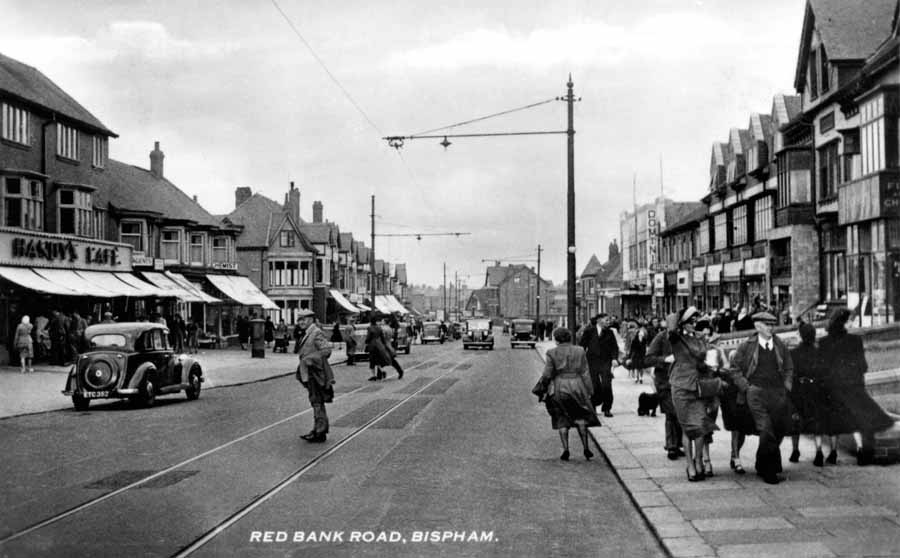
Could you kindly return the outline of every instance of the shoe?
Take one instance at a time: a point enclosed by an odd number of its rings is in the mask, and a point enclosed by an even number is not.
[[[712,466],[710,460],[703,460],[703,473],[705,477],[713,477],[714,475]]]
[[[686,455],[682,447],[681,449],[680,447],[675,450],[678,456],[679,457],[683,457]]]
[[[313,443],[323,443],[327,440],[327,435],[325,433],[321,433],[316,435],[312,438],[307,440],[308,442]]]
[[[309,441],[316,437],[317,433],[315,431],[311,431],[308,433],[300,436],[300,438]]]
[[[570,456],[569,451],[570,450],[564,450],[564,451],[560,456],[560,460],[567,461],[568,461]]]
[[[639,382],[641,384],[643,384],[643,379],[640,379]]]
[[[690,467],[687,467],[686,470],[687,480],[690,482],[696,482],[699,480],[698,476],[699,475],[695,472],[692,476]]]
[[[837,453],[835,449],[832,449],[827,458],[826,457],[826,461],[828,464],[835,465],[837,462]]]
[[[386,378],[386,374],[383,370],[379,370],[377,374],[377,379],[381,380],[382,379]]]
[[[798,449],[794,449],[790,455],[789,460],[789,461],[793,463],[797,463],[798,462],[800,457],[800,453]]]
[[[378,379],[377,375],[372,375],[374,376],[369,377],[367,381],[376,381]]]
[[[817,467],[822,467],[824,463],[824,458],[823,454],[821,450],[817,450],[813,461],[813,465]]]
[[[673,450],[668,450],[667,453],[667,458],[670,460],[677,460],[679,456],[678,455],[677,451]]]
[[[781,479],[776,475],[765,475],[764,477],[763,475],[763,480],[766,484],[775,485],[780,483]]]
[[[404,372],[402,370],[398,370],[398,380],[403,378]]]
[[[608,411],[604,411],[603,414],[604,417],[613,417],[613,415],[612,413]]]
[[[30,373],[34,373],[35,371],[35,369],[33,368],[29,368],[28,371]]]
[[[587,459],[585,460],[590,460],[593,456],[594,455],[589,449],[585,449],[584,452],[584,457]]]
[[[874,461],[874,457],[873,452],[865,448],[857,450],[857,462],[858,466],[864,466],[871,465]]]
[[[734,472],[739,475],[744,475],[746,472],[740,463],[736,463],[734,466]]]

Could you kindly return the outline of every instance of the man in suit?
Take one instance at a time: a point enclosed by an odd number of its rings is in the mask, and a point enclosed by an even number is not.
[[[309,443],[322,443],[326,441],[326,436],[329,429],[329,423],[324,403],[332,402],[334,394],[333,390],[334,376],[328,360],[331,354],[331,345],[325,333],[316,325],[313,311],[302,309],[297,313],[298,325],[301,332],[295,352],[299,355],[299,364],[297,370],[297,378],[307,390],[314,417],[314,428],[307,434],[300,436]]]
[[[614,361],[619,359],[619,346],[614,333],[609,327],[609,316],[605,313],[600,313],[585,329],[579,344],[585,349],[592,381],[599,389],[595,388],[591,398],[594,406],[601,405],[604,417],[612,417],[611,409],[613,401],[612,381],[613,377],[612,369]]]

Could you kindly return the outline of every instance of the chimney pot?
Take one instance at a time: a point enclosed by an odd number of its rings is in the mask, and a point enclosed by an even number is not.
[[[150,154],[150,172],[156,177],[160,179],[164,177],[164,153],[159,148],[159,141],[154,141],[154,149]]]
[[[237,187],[235,190],[235,205],[236,209],[239,206],[251,197],[252,197],[252,192],[250,187]]]

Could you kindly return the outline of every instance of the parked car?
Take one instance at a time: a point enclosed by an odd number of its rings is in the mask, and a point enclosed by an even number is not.
[[[511,320],[510,325],[510,338],[511,348],[515,348],[519,346],[528,346],[534,349],[536,342],[536,337],[534,331],[534,320],[521,318]]]
[[[199,397],[203,380],[202,364],[192,355],[175,353],[169,343],[168,337],[169,331],[163,324],[145,322],[91,325],[84,331],[89,350],[80,355],[70,370],[62,394],[71,397],[76,410],[86,410],[93,399],[127,398],[147,406],[152,406],[157,396],[184,391],[189,400],[195,400]]]
[[[394,337],[394,347],[397,352],[403,352],[408,355],[411,350],[412,339],[409,333],[410,331],[411,325],[405,322],[399,322],[399,327]]]
[[[441,329],[441,322],[431,321],[433,322],[424,322],[422,330],[422,344],[426,344],[432,342],[438,342],[443,344],[445,340],[444,332]]]
[[[493,330],[490,319],[471,319],[466,322],[466,330],[462,337],[464,350],[477,347],[479,348],[484,347],[492,350],[494,346]]]
[[[354,357],[355,360],[368,359],[368,353],[366,350],[366,344],[365,342],[369,325],[368,323],[358,323],[354,325],[352,336],[356,342]]]

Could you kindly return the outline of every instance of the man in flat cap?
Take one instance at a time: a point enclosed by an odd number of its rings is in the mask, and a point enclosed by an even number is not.
[[[325,443],[329,425],[325,404],[333,400],[333,387],[334,379],[333,372],[328,360],[331,354],[331,345],[326,335],[315,323],[314,313],[307,309],[301,309],[297,314],[299,333],[296,352],[299,358],[297,377],[300,382],[307,390],[314,417],[314,428],[307,434],[300,436],[309,443]]]
[[[756,472],[767,484],[777,484],[781,480],[777,475],[782,471],[780,445],[784,435],[791,430],[791,410],[788,400],[788,394],[792,388],[793,366],[789,352],[783,342],[771,332],[777,318],[768,312],[760,312],[752,315],[756,332],[740,345],[736,353],[733,364],[740,374],[735,383],[745,398],[759,435],[759,443],[756,458]]]

